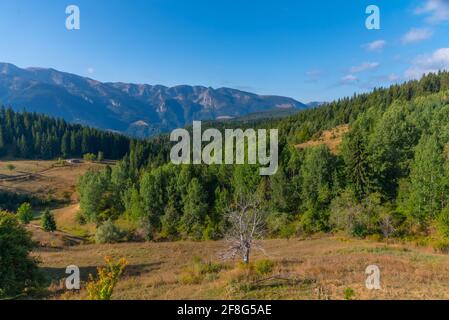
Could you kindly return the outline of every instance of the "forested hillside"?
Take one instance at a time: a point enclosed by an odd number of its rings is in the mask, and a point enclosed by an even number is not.
[[[69,124],[63,120],[33,113],[22,112],[18,113],[3,107],[0,110],[0,156],[6,156],[14,158],[33,159],[53,159],[59,157],[81,157],[85,154],[103,152],[106,158],[111,159],[119,159],[129,152],[130,139],[122,135],[102,131],[78,125],[73,125]]]
[[[430,74],[423,76],[421,80],[415,80],[402,84],[394,85],[388,88],[379,88],[370,93],[356,95],[325,104],[320,107],[301,112],[296,115],[289,118],[280,120],[276,124],[288,138],[289,142],[296,143],[304,142],[312,138],[313,135],[322,130],[334,128],[339,125],[351,123],[357,119],[360,114],[371,108],[375,108],[382,113],[395,101],[411,101],[417,97],[422,97],[449,89],[449,72],[440,72],[437,74]]]
[[[80,182],[81,208],[86,219],[100,224],[105,220],[125,217],[144,226],[148,237],[209,239],[222,237],[228,225],[224,213],[229,205],[245,195],[259,198],[260,210],[266,210],[268,231],[272,236],[284,236],[341,230],[356,236],[379,235],[384,237],[397,236],[430,236],[446,248],[449,225],[449,73],[429,74],[422,79],[337,101],[282,120],[238,122],[221,122],[220,127],[278,127],[281,131],[280,156],[280,170],[273,177],[260,177],[255,166],[176,166],[168,163],[162,164],[168,150],[153,149],[146,152],[133,149],[118,165],[101,172],[88,172]],[[349,124],[350,129],[343,139],[340,152],[335,156],[325,145],[298,151],[293,144],[308,140],[322,131],[343,124]],[[150,157],[158,157],[159,162],[147,162]]]

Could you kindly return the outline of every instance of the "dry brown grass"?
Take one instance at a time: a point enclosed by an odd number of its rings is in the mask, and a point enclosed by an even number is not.
[[[295,146],[300,149],[304,149],[321,145],[326,145],[330,149],[333,154],[338,154],[340,145],[342,141],[343,135],[349,131],[349,125],[342,125],[330,130],[323,131],[323,132],[319,138],[315,140],[308,141],[304,143]]]
[[[34,222],[25,227],[32,233],[32,239],[38,244],[40,248],[55,249],[62,250],[70,246],[79,245],[86,242],[85,239],[81,238],[60,230],[50,233],[45,231],[41,229],[38,222]]]
[[[0,161],[0,189],[4,189],[12,192],[30,194],[36,197],[47,200],[51,199],[58,200],[71,201],[76,202],[75,186],[80,176],[86,172],[90,168],[102,167],[102,164],[84,162],[79,164],[61,166],[55,161]],[[16,168],[11,171],[7,167],[10,164]],[[16,178],[18,179],[11,181],[6,181],[10,178]]]
[[[92,223],[87,223],[81,226],[77,221],[77,214],[79,213],[80,209],[79,203],[77,203],[66,207],[60,208],[53,211],[55,219],[58,229],[71,234],[82,237],[87,238],[92,237],[95,233],[95,225]]]
[[[430,250],[399,244],[378,243],[362,240],[347,240],[334,237],[325,237],[311,240],[264,240],[264,246],[271,260],[275,262],[274,273],[265,281],[247,281],[246,271],[236,266],[236,262],[228,262],[229,268],[190,284],[180,281],[180,277],[192,264],[192,257],[197,256],[206,261],[221,262],[218,258],[218,254],[226,245],[222,242],[131,243],[111,245],[84,245],[52,250],[40,250],[35,253],[42,261],[42,266],[54,281],[51,287],[51,298],[72,298],[79,299],[85,297],[85,291],[75,295],[62,294],[62,280],[65,276],[65,267],[72,264],[78,265],[81,269],[82,278],[86,280],[89,273],[95,272],[96,267],[103,265],[103,256],[124,257],[131,263],[114,295],[114,299],[324,299],[344,299],[344,289],[351,288],[355,291],[355,299],[449,299],[449,256],[437,254]],[[372,264],[379,265],[381,272],[381,290],[371,291],[365,288],[365,268]],[[260,253],[254,257],[255,260],[268,258]]]

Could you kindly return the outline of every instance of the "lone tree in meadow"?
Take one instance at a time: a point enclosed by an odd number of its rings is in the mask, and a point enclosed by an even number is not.
[[[31,205],[28,203],[24,203],[18,208],[17,213],[17,215],[20,221],[24,224],[29,224],[33,218],[33,213]]]
[[[41,227],[47,232],[52,232],[56,231],[57,227],[56,226],[56,222],[53,215],[48,208],[43,213],[41,217]]]
[[[225,236],[225,240],[229,245],[223,255],[223,259],[231,259],[237,256],[241,256],[244,263],[249,265],[251,250],[254,249],[265,251],[257,241],[263,237],[265,230],[265,223],[266,213],[261,207],[260,201],[252,197],[247,198],[242,196],[226,211],[225,218],[229,225],[228,230]]]

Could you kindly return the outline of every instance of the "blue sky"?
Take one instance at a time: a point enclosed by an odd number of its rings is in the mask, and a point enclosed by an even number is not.
[[[317,100],[326,101],[417,77],[424,72],[449,68],[449,0],[336,0],[332,1],[266,0],[74,0],[0,0],[0,61],[13,63],[21,67],[49,67],[90,77],[102,81],[115,81],[170,85],[185,84],[235,88],[258,93],[289,96],[304,102]],[[81,30],[69,31],[65,28],[65,8],[72,4],[79,6],[81,13]],[[381,30],[369,30],[365,28],[366,8],[370,3],[380,7]]]

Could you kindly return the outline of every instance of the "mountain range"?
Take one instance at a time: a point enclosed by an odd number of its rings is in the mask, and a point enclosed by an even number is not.
[[[210,87],[181,85],[173,87],[157,85],[122,83],[107,83],[53,69],[39,68],[20,68],[12,64],[0,63],[0,103],[19,111],[24,109],[31,112],[36,112],[62,118],[70,122],[123,133],[134,136],[145,137],[191,124],[193,120],[214,120],[235,118],[254,113],[267,111],[305,109],[306,105],[291,98],[276,96],[260,95],[229,88],[221,88],[215,89]]]

